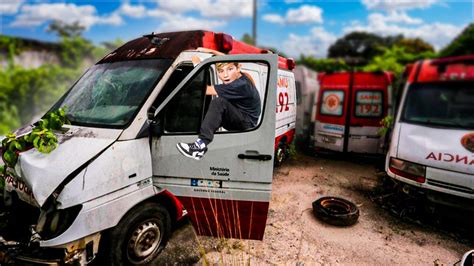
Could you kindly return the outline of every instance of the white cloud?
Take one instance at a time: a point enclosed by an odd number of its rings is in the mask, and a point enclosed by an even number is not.
[[[373,21],[374,24],[381,23],[394,23],[411,24],[415,25],[416,24],[422,24],[423,22],[424,21],[418,18],[413,18],[409,16],[404,12],[395,11],[391,11],[388,15],[384,15],[380,13],[374,13],[370,14],[368,19],[369,21]]]
[[[187,17],[179,15],[172,16],[167,16],[163,22],[162,22],[156,32],[164,32],[186,30],[195,30],[199,29],[208,30],[212,30],[220,27],[225,25],[225,22],[221,21],[201,19],[192,17]]]
[[[18,11],[20,7],[23,2],[23,0],[8,0],[5,2],[0,3],[0,14],[3,15],[7,15],[16,14]]]
[[[252,0],[235,0],[231,1],[227,0],[175,0],[171,1],[167,0],[157,0],[160,8],[169,11],[180,14],[188,12],[195,11],[199,12],[201,16],[206,17],[221,18],[248,17],[252,16],[253,9],[253,5]]]
[[[145,6],[141,5],[131,5],[127,3],[125,3],[121,5],[118,12],[127,16],[135,18],[141,18],[145,16],[146,14],[146,10]]]
[[[297,57],[302,54],[315,56],[318,57],[326,57],[327,51],[329,46],[336,41],[337,37],[333,34],[327,31],[321,27],[315,27],[311,29],[310,34],[304,36],[300,36],[295,34],[290,34],[287,39],[283,44],[283,51],[287,54],[293,57]]]
[[[407,37],[414,38],[420,38],[432,44],[437,49],[439,49],[448,43],[462,31],[463,27],[456,26],[451,24],[439,23],[429,23],[405,25],[391,23],[390,19],[385,18],[381,18],[380,14],[376,15],[371,13],[368,18],[368,23],[365,25],[361,23],[352,25],[344,28],[343,31],[347,33],[354,31],[362,31],[375,33],[384,36],[402,34]]]
[[[276,14],[267,14],[263,16],[263,20],[269,22],[277,24],[283,24],[285,23],[285,19],[281,16]]]
[[[368,10],[384,10],[388,11],[397,10],[405,10],[419,8],[426,8],[432,5],[439,0],[362,0],[362,4],[364,4]]]
[[[272,23],[283,24],[295,24],[318,23],[323,23],[322,13],[322,9],[316,6],[303,5],[299,8],[295,9],[289,9],[284,17],[277,14],[267,14],[263,16],[264,20]]]
[[[91,5],[83,5],[79,6],[74,4],[54,3],[51,4],[25,5],[21,7],[19,15],[15,19],[10,26],[17,27],[21,27],[38,26],[52,20],[58,20],[67,23],[71,23],[78,22],[87,29],[96,24],[119,25],[123,23],[122,17],[116,13],[106,16],[98,16],[96,8]]]

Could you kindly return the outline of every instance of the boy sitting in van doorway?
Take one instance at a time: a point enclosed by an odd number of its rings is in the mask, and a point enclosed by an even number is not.
[[[207,95],[215,95],[219,96],[211,100],[209,107],[204,119],[201,124],[199,138],[193,143],[177,143],[177,148],[184,156],[198,160],[200,160],[208,150],[207,146],[213,141],[214,133],[220,126],[227,130],[246,130],[256,126],[261,112],[261,103],[258,91],[251,76],[246,73],[241,72],[241,64],[236,62],[225,62],[223,63],[217,63],[216,66],[218,77],[223,83],[218,85],[208,86],[206,92]],[[195,58],[193,58],[193,63],[196,63]]]

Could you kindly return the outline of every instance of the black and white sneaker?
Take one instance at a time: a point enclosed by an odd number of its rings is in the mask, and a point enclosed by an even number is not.
[[[198,140],[194,143],[177,143],[176,147],[184,156],[195,159],[196,160],[200,160],[204,155],[207,151],[207,147],[206,146],[202,141]]]

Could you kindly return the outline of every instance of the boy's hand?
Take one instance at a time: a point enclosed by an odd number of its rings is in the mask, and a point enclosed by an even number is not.
[[[201,60],[198,56],[194,55],[193,55],[191,59],[192,62],[194,67],[198,65],[201,61]]]
[[[217,93],[214,87],[215,86],[207,86],[206,93],[206,95],[217,95]]]

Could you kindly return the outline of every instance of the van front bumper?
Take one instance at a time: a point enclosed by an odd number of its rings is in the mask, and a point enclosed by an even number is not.
[[[62,246],[54,247],[40,247],[38,242],[28,244],[11,241],[7,241],[0,236],[0,265],[62,265],[66,264],[81,265],[86,265],[92,261],[97,253],[100,239],[100,233],[98,233],[72,242]]]

